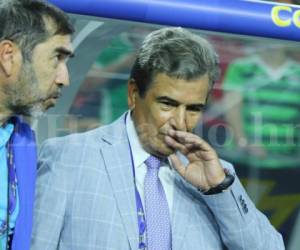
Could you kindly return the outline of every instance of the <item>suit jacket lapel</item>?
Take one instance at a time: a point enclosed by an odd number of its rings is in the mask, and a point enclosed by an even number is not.
[[[121,215],[122,220],[130,245],[132,249],[137,249],[138,245],[138,231],[135,195],[134,182],[129,148],[124,120],[124,116],[110,127],[110,132],[101,138],[108,144],[100,150],[104,160],[105,166],[110,179],[115,198]]]
[[[123,116],[113,124],[107,127],[107,133],[101,138],[107,145],[100,150],[111,182],[112,187],[122,219],[123,224],[130,243],[131,249],[137,249],[138,243],[138,231],[134,183],[129,148],[124,120],[124,116]],[[193,203],[190,196],[187,191],[185,185],[186,185],[180,176],[175,175],[173,201],[172,224],[172,250],[181,250],[190,220],[190,213]]]

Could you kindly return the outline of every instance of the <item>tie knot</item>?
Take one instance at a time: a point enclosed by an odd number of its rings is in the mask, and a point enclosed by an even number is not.
[[[145,165],[146,164],[148,168],[155,169],[159,169],[161,161],[160,160],[160,159],[152,155],[145,161]]]

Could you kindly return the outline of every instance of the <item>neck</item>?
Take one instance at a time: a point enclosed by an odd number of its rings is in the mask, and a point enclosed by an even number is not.
[[[0,126],[4,126],[3,125],[9,118],[12,114],[12,112],[8,109],[6,104],[7,102],[7,98],[8,98],[4,91],[2,81],[0,75]]]
[[[0,111],[0,127],[3,126],[4,123],[9,119],[10,115],[8,113],[6,114]]]

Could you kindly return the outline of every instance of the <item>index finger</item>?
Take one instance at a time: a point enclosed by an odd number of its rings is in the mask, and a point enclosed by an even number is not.
[[[168,132],[171,137],[172,137],[181,143],[186,145],[189,144],[195,146],[193,147],[198,147],[206,151],[211,150],[212,148],[207,142],[197,135],[195,134],[183,131],[173,130],[169,130]]]

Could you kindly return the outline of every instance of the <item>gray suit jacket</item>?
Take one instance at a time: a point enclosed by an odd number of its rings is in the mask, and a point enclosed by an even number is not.
[[[124,120],[123,116],[113,124],[80,134],[75,134],[65,137],[48,140],[41,149],[37,183],[33,233],[31,250],[136,250],[138,246],[138,230],[134,186],[132,170]],[[207,196],[201,194],[177,175],[174,184],[174,201],[172,215],[172,250],[219,250],[223,249],[236,250],[280,250],[284,249],[282,238],[280,234],[276,232],[264,215],[258,211],[248,197],[237,177],[230,190],[220,194]],[[222,162],[223,166],[234,170],[229,163]]]

